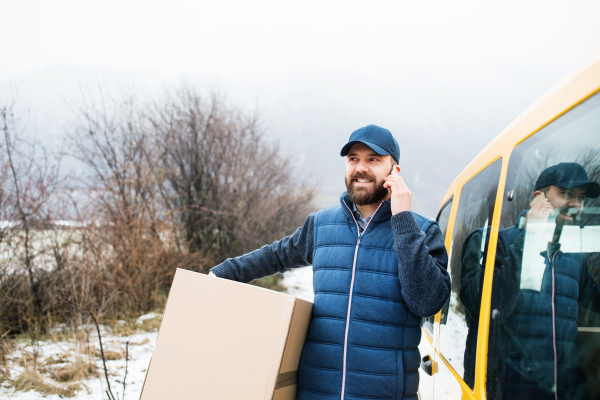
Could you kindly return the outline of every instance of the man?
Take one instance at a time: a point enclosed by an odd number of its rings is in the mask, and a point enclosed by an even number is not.
[[[590,181],[584,168],[576,163],[560,163],[544,170],[536,180],[530,210],[524,210],[514,226],[499,231],[492,291],[492,314],[488,351],[487,393],[489,399],[584,399],[588,397],[578,352],[578,304],[600,315],[600,286],[592,277],[588,269],[586,256],[581,253],[566,253],[561,250],[561,234],[565,226],[576,225],[582,214],[586,198],[600,197],[600,184]],[[470,320],[465,357],[465,381],[472,385],[474,379],[478,309],[481,300],[473,286],[481,287],[483,282],[475,282],[474,276],[483,277],[483,273],[477,274],[481,261],[486,259],[487,243],[482,247],[482,229],[472,233],[463,244],[461,259],[463,283],[459,294]]]
[[[416,399],[419,379],[420,355],[418,349],[421,318],[433,315],[442,308],[450,293],[450,280],[447,270],[447,256],[441,232],[436,223],[410,211],[412,194],[399,173],[390,173],[399,160],[400,148],[389,130],[370,124],[355,131],[341,151],[341,156],[347,156],[345,180],[347,192],[341,195],[340,205],[323,209],[308,216],[303,226],[291,235],[246,255],[225,261],[210,271],[218,277],[244,282],[298,267],[312,265],[315,298],[312,317],[299,368],[298,400]]]

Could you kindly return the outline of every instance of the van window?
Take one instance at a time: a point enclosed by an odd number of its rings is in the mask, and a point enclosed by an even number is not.
[[[440,352],[460,376],[473,388],[473,376],[474,368],[468,369],[464,367],[474,364],[481,296],[480,295],[483,282],[483,270],[482,265],[485,261],[484,254],[493,214],[500,174],[502,161],[500,158],[464,184],[460,195],[449,255],[450,260],[449,269],[452,285],[451,297],[448,305],[443,311],[442,317],[446,324],[440,326],[440,335],[439,342]],[[466,265],[462,259],[462,255],[468,243],[474,252]]]
[[[436,220],[441,230],[443,236],[445,241],[453,200],[452,196],[442,207],[438,214]],[[431,317],[424,318],[423,325],[430,338],[433,338],[433,332],[435,316],[429,316]]]
[[[446,238],[447,230],[449,222],[453,201],[453,197],[451,197],[444,205],[438,214],[436,221],[437,221],[441,231],[444,238]]]
[[[600,95],[595,95],[520,144],[513,151],[509,164],[494,271],[488,351],[487,386],[488,399],[523,399],[540,398],[579,399],[600,398],[600,276],[600,159]]]

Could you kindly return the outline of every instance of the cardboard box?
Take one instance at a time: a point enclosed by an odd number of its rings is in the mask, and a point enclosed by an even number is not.
[[[214,400],[296,400],[298,364],[306,337],[313,303],[281,293],[249,285],[178,269],[171,289],[153,355],[147,373],[140,400],[191,399]]]

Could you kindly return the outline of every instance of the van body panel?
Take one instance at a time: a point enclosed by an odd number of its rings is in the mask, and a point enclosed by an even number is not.
[[[419,375],[420,379],[418,392],[419,394],[420,400],[432,400],[434,395],[434,380],[432,375],[428,375],[422,368],[419,368]],[[435,352],[433,343],[424,329],[419,347],[421,358],[428,356],[433,360],[433,364],[435,365]],[[435,374],[435,368],[434,371]]]
[[[478,399],[472,391],[462,380],[446,360],[436,352],[436,372],[434,382],[434,399]]]
[[[440,210],[451,196],[455,196],[446,234],[445,243],[447,250],[451,252],[454,227],[462,186],[498,159],[502,158],[502,165],[489,236],[489,244],[486,257],[486,265],[493,266],[495,260],[500,220],[505,194],[506,179],[511,153],[516,146],[552,122],[600,91],[600,52],[556,84],[489,143],[465,168],[456,178],[448,188],[440,205]],[[468,386],[441,354],[439,346],[440,325],[442,316],[441,311],[435,316],[434,336],[431,342],[435,349],[435,357],[433,379],[433,399],[486,399],[486,372],[488,356],[489,335],[493,273],[494,268],[486,268],[483,279],[481,307],[478,328],[475,382],[473,390]]]

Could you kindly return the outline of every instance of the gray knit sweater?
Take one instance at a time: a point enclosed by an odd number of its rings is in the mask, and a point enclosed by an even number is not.
[[[450,279],[447,268],[448,259],[442,234],[437,224],[431,225],[427,232],[421,232],[411,211],[397,213],[391,217],[396,252],[399,262],[403,267],[398,269],[400,282],[410,299],[405,299],[414,313],[420,316],[428,316],[436,313],[446,301],[450,293]],[[291,235],[242,256],[228,259],[210,270],[218,277],[246,283],[265,276],[281,273],[294,268],[312,265],[314,221],[315,213],[308,216],[303,225]]]

